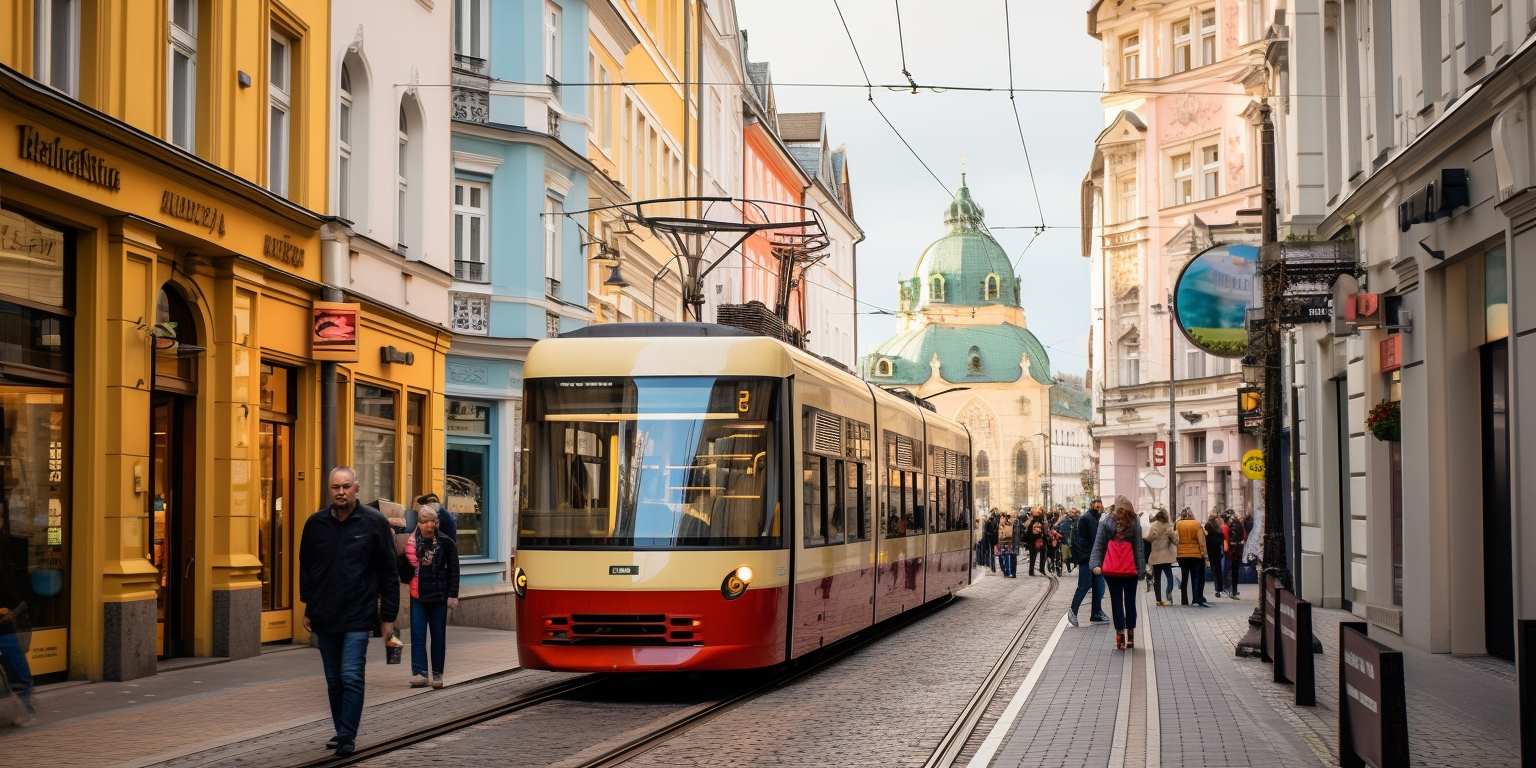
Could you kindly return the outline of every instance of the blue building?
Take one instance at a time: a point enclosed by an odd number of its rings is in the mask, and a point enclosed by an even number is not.
[[[516,474],[520,436],[523,363],[534,341],[585,325],[590,320],[581,232],[567,212],[587,208],[586,95],[582,88],[563,89],[561,81],[586,82],[588,24],[585,0],[456,0],[453,40],[451,233],[454,268],[451,321],[454,339],[446,367],[446,506],[458,516],[463,578],[468,594],[499,598],[465,600],[461,623],[510,627],[511,607],[507,571],[515,544]]]

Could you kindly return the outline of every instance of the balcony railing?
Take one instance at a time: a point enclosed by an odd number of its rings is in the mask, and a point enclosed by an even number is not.
[[[485,59],[457,54],[453,54],[452,91],[452,119],[466,122],[485,123],[489,118],[489,94],[490,86],[487,63]]]
[[[488,75],[488,62],[486,59],[455,53],[452,59],[454,69],[475,75],[484,76]]]
[[[455,279],[473,282],[489,282],[487,272],[487,266],[484,262],[468,260],[455,260],[454,267],[454,273]]]

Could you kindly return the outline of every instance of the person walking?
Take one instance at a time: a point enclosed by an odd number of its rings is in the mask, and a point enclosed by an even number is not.
[[[26,652],[30,644],[30,624],[27,597],[31,592],[26,565],[27,539],[18,536],[0,535],[0,673],[0,702],[14,693],[20,706],[13,717],[11,725],[28,725],[35,717],[35,707],[33,701],[33,678]]]
[[[992,573],[996,573],[998,569],[998,559],[997,552],[999,531],[1001,523],[999,512],[994,507],[989,513],[983,525],[983,533],[982,537],[986,556],[986,564]]]
[[[1147,529],[1146,540],[1148,546],[1147,561],[1152,570],[1151,574],[1157,605],[1162,607],[1171,603],[1174,582],[1172,573],[1173,565],[1176,559],[1177,543],[1173,525],[1169,522],[1166,510],[1159,509],[1153,516],[1150,524]]]
[[[1038,567],[1039,575],[1046,575],[1049,564],[1046,550],[1049,544],[1045,523],[1038,518],[1031,521],[1024,537],[1024,544],[1028,550],[1029,564],[1029,576],[1035,576]]]
[[[1195,518],[1191,510],[1184,507],[1175,526],[1177,560],[1181,572],[1180,587],[1182,605],[1189,605],[1189,582],[1193,580],[1194,604],[1201,607],[1210,607],[1204,596],[1206,562],[1203,555],[1207,548],[1207,531]]]
[[[398,573],[390,524],[378,510],[358,502],[357,472],[348,467],[336,467],[327,475],[332,502],[306,519],[300,542],[300,598],[305,604],[303,625],[314,637],[321,654],[335,735],[327,744],[339,756],[353,755],[363,709],[367,645],[370,634],[377,630],[385,638],[391,638],[399,601]]]
[[[1072,542],[1073,557],[1078,569],[1078,581],[1067,619],[1073,627],[1079,626],[1077,614],[1085,596],[1092,590],[1090,622],[1102,622],[1109,618],[1103,614],[1102,603],[1106,582],[1102,576],[1093,572],[1088,566],[1096,539],[1100,520],[1103,514],[1101,501],[1095,499],[1077,521]]]
[[[1137,622],[1135,586],[1146,569],[1146,558],[1142,547],[1143,533],[1132,503],[1126,498],[1121,496],[1116,498],[1112,511],[1100,520],[1089,565],[1093,572],[1105,577],[1110,596],[1113,622],[1116,632],[1116,646],[1117,650],[1134,649],[1134,632]]]
[[[1070,512],[1063,516],[1061,520],[1057,523],[1056,530],[1060,544],[1060,556],[1067,573],[1071,573],[1074,566],[1072,543],[1073,535],[1079,513],[1074,507]]]
[[[999,520],[998,528],[997,551],[1004,578],[1016,578],[1017,552],[1019,534],[1021,530],[1017,525],[1012,515],[1008,513],[1001,513]]]
[[[1205,555],[1207,559],[1207,564],[1212,574],[1217,598],[1222,597],[1225,590],[1225,582],[1223,554],[1224,550],[1224,535],[1221,515],[1217,509],[1213,507],[1204,525]]]
[[[408,539],[401,560],[402,582],[410,585],[412,688],[430,686],[435,689],[443,688],[443,673],[446,653],[445,638],[448,612],[458,606],[459,578],[459,560],[455,541],[440,530],[437,512],[428,504],[419,509],[416,529]],[[429,668],[427,641],[430,632],[431,663]]]
[[[1239,585],[1244,548],[1246,543],[1247,529],[1243,520],[1237,514],[1232,514],[1229,518],[1226,525],[1226,549],[1225,554],[1229,570],[1228,577],[1229,581],[1227,596],[1234,600],[1240,599],[1239,592]]]

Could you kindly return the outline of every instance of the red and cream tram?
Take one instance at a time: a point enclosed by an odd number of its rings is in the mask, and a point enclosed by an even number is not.
[[[516,589],[519,658],[524,667],[579,671],[723,670],[771,666],[787,661],[964,587],[971,580],[970,447],[963,427],[789,345],[729,328],[698,324],[601,325],[534,344],[525,366],[525,415]]]

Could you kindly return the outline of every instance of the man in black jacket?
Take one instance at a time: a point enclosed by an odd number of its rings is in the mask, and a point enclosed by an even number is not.
[[[1102,610],[1102,601],[1106,586],[1104,577],[1093,573],[1088,565],[1098,531],[1099,524],[1103,511],[1102,502],[1096,498],[1087,510],[1078,519],[1072,543],[1072,558],[1078,569],[1078,583],[1067,618],[1072,626],[1079,626],[1077,615],[1084,597],[1092,590],[1090,622],[1100,622],[1109,620]]]
[[[336,737],[326,744],[340,756],[352,755],[363,709],[367,641],[376,628],[386,638],[391,637],[399,600],[398,574],[390,525],[380,512],[357,501],[358,485],[354,469],[337,466],[328,476],[332,503],[311,515],[304,525],[300,547],[300,593],[305,606],[304,627],[314,635],[321,654]]]

